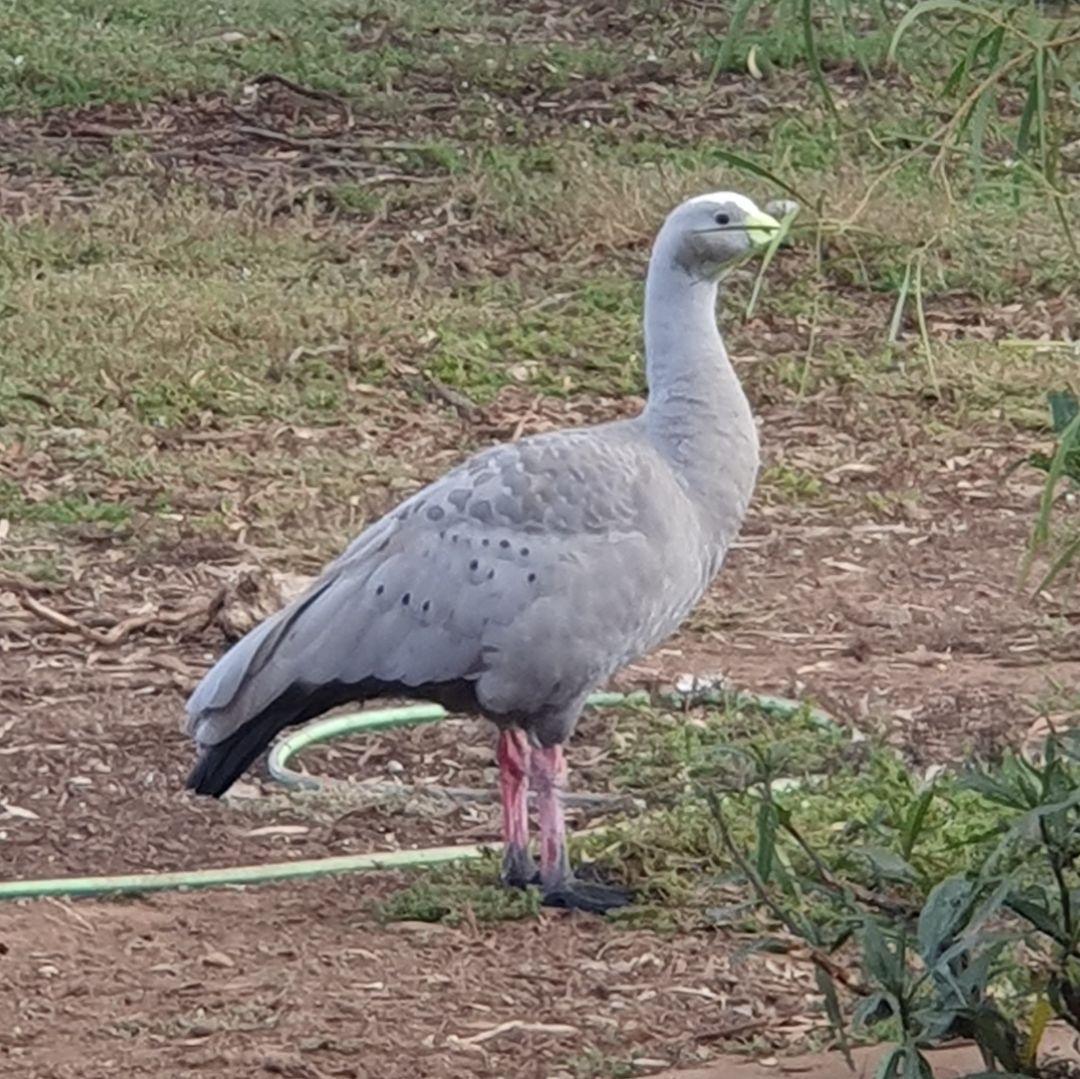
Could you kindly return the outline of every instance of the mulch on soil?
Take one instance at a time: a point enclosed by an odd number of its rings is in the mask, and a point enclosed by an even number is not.
[[[134,1077],[169,1075],[409,1077],[413,1076],[572,1076],[565,1062],[643,1057],[642,1072],[706,1057],[716,1040],[763,1038],[777,1048],[804,1037],[813,1024],[801,1015],[812,982],[808,971],[782,957],[734,957],[732,946],[709,936],[675,938],[632,930],[612,935],[599,920],[545,913],[539,921],[455,928],[423,923],[396,923],[380,930],[360,913],[370,896],[366,877],[241,892],[161,896],[124,903],[33,903],[0,909],[0,1061],[29,1079],[94,1079],[119,1073]]]

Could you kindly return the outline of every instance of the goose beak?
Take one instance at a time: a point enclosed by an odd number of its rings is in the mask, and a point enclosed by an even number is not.
[[[773,217],[761,210],[755,209],[746,214],[743,226],[752,245],[756,247],[767,245],[781,227],[780,223]]]

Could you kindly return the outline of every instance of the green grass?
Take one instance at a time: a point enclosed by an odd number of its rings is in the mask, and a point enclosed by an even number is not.
[[[643,707],[620,714],[612,733],[616,759],[614,777],[620,789],[652,797],[692,789],[695,784],[703,782],[734,788],[745,784],[747,775],[755,771],[754,757],[767,753],[777,774],[794,779],[832,771],[845,737],[840,733],[821,729],[806,711],[788,720],[778,720],[755,708],[731,706],[698,708],[686,713]]]
[[[386,105],[388,95],[410,92],[410,78],[419,72],[455,81],[468,76],[476,90],[501,95],[536,89],[555,93],[580,76],[600,79],[620,74],[632,59],[630,48],[600,41],[538,43],[514,40],[531,18],[489,3],[471,2],[450,6],[431,0],[342,4],[334,0],[315,0],[301,7],[287,0],[197,0],[180,11],[168,0],[119,0],[103,18],[100,6],[83,0],[12,0],[0,16],[0,38],[4,43],[0,110],[34,110],[108,102],[141,102],[181,93],[215,91],[268,71],[283,75],[310,87]],[[487,40],[475,40],[478,28]]]
[[[119,525],[127,522],[131,515],[131,507],[120,503],[98,500],[81,494],[47,497],[36,500],[24,498],[15,484],[8,480],[0,479],[0,516],[12,521],[64,526],[83,524]]]
[[[13,0],[0,17],[0,40],[4,40],[5,77],[0,85],[0,109],[38,109],[112,101],[137,102],[187,91],[204,91],[232,85],[266,70],[288,75],[316,88],[356,92],[369,85],[384,86],[407,67],[411,56],[393,45],[362,47],[355,43],[357,13],[338,3],[318,0],[300,7],[288,0],[198,0],[179,9],[168,0],[125,0],[111,5],[104,19],[100,5],[84,0]],[[467,25],[468,6],[442,14],[443,4],[401,4],[401,20],[412,34]]]
[[[44,409],[67,424],[98,425],[104,416],[155,426],[183,425],[201,415],[265,417],[327,423],[340,421],[348,412],[351,383],[380,381],[400,363],[421,364],[439,379],[485,401],[502,385],[525,382],[547,393],[591,389],[627,392],[641,387],[637,334],[640,282],[576,278],[554,283],[567,297],[554,308],[548,291],[513,279],[418,293],[395,279],[370,280],[366,287],[332,262],[336,237],[309,248],[300,225],[254,232],[241,214],[213,214],[203,206],[159,220],[153,207],[132,203],[123,219],[113,212],[25,230],[2,229],[10,284],[6,292],[7,318],[0,322],[0,345],[8,362],[0,374],[0,398],[14,414],[31,420]]]
[[[90,425],[117,413],[149,425],[180,425],[204,413],[334,422],[348,410],[351,383],[380,382],[402,364],[417,366],[479,401],[489,400],[503,385],[525,384],[543,393],[599,392],[617,395],[640,391],[640,263],[588,270],[531,259],[512,275],[443,281],[433,270],[421,289],[354,259],[346,226],[313,231],[306,215],[258,228],[245,211],[214,211],[201,196],[188,193],[161,210],[146,199],[129,198],[85,215],[0,227],[5,318],[0,319],[0,345],[8,362],[0,373],[0,398],[17,419],[40,416],[42,398],[63,422]],[[1052,217],[1035,206],[973,221],[892,197],[892,210],[905,209],[897,229],[933,229],[940,238],[922,278],[932,318],[938,298],[964,291],[983,303],[1001,304],[1020,295],[1054,295],[1068,288],[1069,262],[1055,244]],[[516,232],[554,253],[589,231],[642,238],[661,205],[658,184],[599,158],[590,177],[597,189],[632,194],[634,210],[614,220],[594,204],[556,199],[570,177],[563,170],[521,186],[506,172],[481,173],[486,196],[479,212],[512,243]],[[822,329],[876,309],[876,320],[863,328],[859,363],[884,350],[884,333],[903,278],[902,264],[891,237],[870,235],[838,242],[824,292],[806,276],[805,251],[779,267],[764,296],[764,313],[819,319]],[[726,309],[729,333],[741,348],[738,315],[748,282],[733,280]],[[1010,258],[1006,221],[1025,236],[1025,248]],[[791,381],[803,385],[808,374],[796,361]]]
[[[480,868],[446,867],[425,872],[418,880],[374,905],[375,916],[381,922],[406,921],[436,922],[456,926],[469,919],[479,922],[503,921],[536,916],[540,909],[539,896],[535,890],[521,891],[507,889],[498,884],[498,863],[496,859],[486,859]]]
[[[58,583],[62,581],[64,576],[62,568],[56,560],[49,558],[0,559],[0,574],[7,573],[17,574],[30,580],[46,584]]]
[[[688,154],[674,177],[625,163],[604,147],[578,141],[547,145],[547,171],[518,167],[542,149],[471,153],[466,170],[448,177],[448,191],[468,204],[481,240],[454,233],[413,246],[407,275],[383,266],[398,248],[394,233],[376,235],[357,251],[352,220],[329,221],[312,208],[266,222],[253,199],[224,210],[200,189],[179,188],[165,203],[130,191],[88,210],[65,211],[0,225],[0,410],[9,429],[39,452],[30,479],[47,488],[62,471],[69,487],[40,506],[23,491],[5,498],[17,528],[58,528],[80,520],[125,521],[133,508],[154,513],[156,491],[169,490],[169,508],[199,532],[225,531],[250,483],[261,481],[272,496],[247,503],[253,538],[271,540],[309,531],[318,551],[333,552],[382,501],[356,503],[358,469],[368,487],[429,478],[421,461],[402,459],[394,442],[373,447],[358,436],[403,397],[418,408],[432,378],[482,405],[508,388],[557,397],[640,395],[644,387],[640,333],[641,273],[650,233],[676,194],[719,184],[743,186],[733,169],[720,176],[708,157]],[[887,188],[867,210],[865,230],[837,235],[819,278],[814,268],[811,232],[772,265],[757,311],[765,326],[800,327],[761,344],[761,321],[741,322],[754,270],[744,271],[726,285],[722,319],[733,354],[759,360],[746,374],[757,399],[860,392],[866,420],[889,431],[899,410],[921,424],[938,423],[938,437],[1003,417],[1019,427],[1045,430],[1044,386],[1069,380],[1074,361],[1068,348],[1021,349],[984,339],[932,342],[941,396],[930,418],[919,395],[930,382],[909,297],[900,348],[887,347],[886,334],[903,280],[904,238],[939,237],[927,254],[924,303],[932,330],[954,305],[998,319],[1004,333],[1013,316],[996,308],[1068,290],[1069,261],[1049,211],[1035,202],[964,213]],[[336,440],[306,444],[296,459],[254,439],[206,446],[158,441],[157,433],[271,424],[356,430],[343,450]],[[797,505],[835,497],[812,469],[776,463],[762,474],[762,496]],[[448,255],[482,263],[495,250],[496,270],[446,271]],[[426,201],[395,210],[424,221]],[[813,325],[817,344],[807,352],[807,327]],[[1027,241],[1008,250],[1018,228]],[[80,429],[75,442],[58,432]]]
[[[763,486],[774,491],[780,500],[792,503],[807,503],[815,501],[822,493],[823,487],[821,479],[811,471],[801,467],[777,463],[767,468],[761,478]]]
[[[722,795],[735,839],[750,846],[756,834],[761,783],[770,777],[776,803],[790,811],[808,841],[857,878],[872,883],[876,873],[872,850],[898,851],[902,822],[921,789],[892,751],[871,742],[852,745],[844,734],[821,731],[805,713],[790,720],[778,720],[749,711],[705,709],[686,717],[649,716],[647,746],[630,745],[627,760],[632,776],[644,773],[641,791],[656,791],[661,775],[670,783],[683,781],[682,794],[669,805],[582,842],[583,849],[600,861],[613,861],[650,881],[650,894],[669,900],[693,889],[703,870],[718,881],[733,870],[730,856],[720,842],[711,810],[703,796],[708,790]],[[910,859],[922,881],[932,882],[961,865],[975,865],[986,850],[980,839],[1000,816],[979,798],[957,790],[944,780],[925,834],[931,838]]]
[[[643,30],[658,66],[686,64],[706,86],[724,69],[742,71],[751,46],[763,67],[802,67],[807,55],[796,3],[786,0],[774,17],[753,20],[724,58],[729,6],[710,8],[674,6],[642,0],[625,5],[639,36],[606,38],[582,11],[563,19],[579,40],[542,41],[543,24],[535,14],[477,0],[450,6],[430,0],[358,0],[353,4],[316,0],[299,7],[288,0],[196,0],[180,11],[168,0],[119,0],[106,12],[88,0],[10,0],[0,15],[0,38],[4,43],[0,109],[35,110],[108,101],[139,102],[177,93],[217,90],[270,70],[312,87],[372,100],[409,89],[410,77],[420,70],[433,76],[470,77],[475,88],[501,96],[532,88],[557,93],[577,79],[616,78],[640,61]],[[889,41],[874,4],[862,4],[859,19],[827,19],[818,29],[819,50],[825,62],[854,56],[866,68],[880,65]],[[924,50],[937,40],[933,32],[916,35]]]

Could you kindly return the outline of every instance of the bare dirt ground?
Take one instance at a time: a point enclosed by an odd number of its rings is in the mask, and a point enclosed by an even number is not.
[[[705,1061],[722,1045],[752,1045],[764,1053],[801,1044],[822,1022],[806,1013],[813,972],[792,958],[740,954],[747,942],[730,933],[667,934],[612,928],[595,919],[544,911],[537,919],[496,924],[378,923],[370,904],[402,885],[402,876],[381,873],[331,881],[118,901],[16,903],[0,908],[0,1072],[27,1079],[172,1076],[541,1077],[601,1075],[637,1054],[636,1074]],[[804,499],[763,491],[716,587],[679,636],[619,678],[620,687],[651,686],[686,672],[724,676],[755,691],[811,696],[843,723],[886,735],[915,767],[998,751],[1021,740],[1039,712],[1061,707],[1056,687],[1076,684],[1080,655],[1069,624],[1015,585],[1039,485],[1030,471],[1007,472],[1034,444],[1004,419],[927,436],[927,418],[947,419],[947,404],[913,394],[886,402],[829,392],[794,403],[746,356],[740,362],[758,409],[768,460],[823,476],[822,492]],[[5,879],[224,865],[496,838],[489,807],[458,808],[439,814],[396,802],[312,816],[250,783],[248,808],[195,802],[180,791],[191,749],[179,730],[184,696],[233,630],[274,600],[236,582],[253,563],[312,572],[312,556],[188,536],[124,548],[86,529],[68,537],[78,574],[65,586],[0,576],[0,803],[0,861]],[[312,765],[336,774],[483,786],[491,779],[491,732],[464,720],[311,754]],[[426,460],[433,474],[472,445],[607,411],[606,403],[560,405],[509,391],[465,421],[443,402],[417,407],[386,433],[396,451]],[[576,786],[605,789],[608,716],[588,716],[570,751]],[[213,433],[188,433],[177,453],[213,454]],[[242,436],[290,448],[290,432],[266,425]],[[252,169],[267,140],[247,132],[248,144],[230,147]],[[18,467],[47,484],[63,466],[36,458]],[[389,507],[398,494],[386,488],[368,491],[370,514]],[[293,441],[297,453],[319,439],[359,436],[332,430]]]

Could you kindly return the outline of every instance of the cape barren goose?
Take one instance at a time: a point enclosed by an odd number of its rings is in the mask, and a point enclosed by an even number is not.
[[[567,777],[563,751],[591,691],[674,632],[717,574],[745,515],[759,468],[758,438],[750,407],[725,350],[716,321],[717,284],[725,266],[768,241],[779,223],[740,193],[714,193],[690,199],[671,212],[654,242],[645,285],[644,337],[649,394],[645,410],[635,418],[529,437],[479,452],[366,528],[297,600],[253,629],[219,660],[196,688],[187,705],[187,727],[199,750],[187,785],[200,794],[221,796],[281,730],[339,705],[384,696],[430,699],[456,711],[482,715],[497,725],[506,884],[521,887],[538,882],[546,904],[601,912],[629,902],[628,892],[575,878],[568,862],[561,795]],[[527,798],[530,783],[536,794],[539,820],[539,872],[529,852]]]

